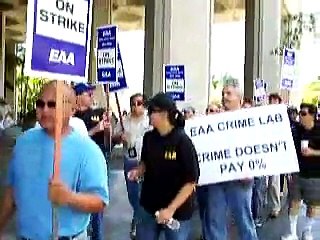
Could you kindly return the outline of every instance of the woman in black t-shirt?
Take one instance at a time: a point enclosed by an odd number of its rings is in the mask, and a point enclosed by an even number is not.
[[[151,123],[154,129],[144,135],[141,157],[141,162],[139,167],[129,172],[128,178],[134,181],[143,176],[144,178],[142,185],[140,201],[141,205],[140,218],[137,227],[137,240],[153,239],[158,239],[161,231],[164,231],[166,240],[187,240],[190,232],[191,219],[194,209],[193,200],[194,190],[199,177],[199,167],[195,148],[191,140],[184,132],[184,122],[182,113],[178,111],[176,105],[170,96],[163,93],[159,93],[150,100],[148,107]]]

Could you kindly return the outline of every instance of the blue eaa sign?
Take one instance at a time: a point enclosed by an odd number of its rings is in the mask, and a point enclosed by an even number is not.
[[[90,50],[91,28],[92,4],[93,0],[28,0],[27,27],[26,50],[26,57],[25,74],[34,77],[42,77],[57,80],[62,80],[78,82],[85,82],[89,79],[87,77],[88,71]]]
[[[293,86],[295,75],[296,57],[296,53],[294,49],[285,48],[284,50],[282,66],[281,71],[281,75],[280,88],[283,89],[289,90],[293,88]]]
[[[124,70],[122,58],[120,48],[118,43],[118,51],[117,68],[117,75],[118,81],[116,82],[109,83],[109,91],[112,92],[116,92],[120,90],[125,89],[128,87],[127,84]]]
[[[117,82],[117,62],[118,56],[117,43],[117,33],[118,31],[117,26],[111,25],[107,25],[109,26],[104,26],[97,29],[97,78],[98,82],[103,83]]]
[[[165,92],[171,95],[172,99],[176,101],[184,101],[185,99],[185,66],[183,65],[165,65],[164,68],[164,76]]]

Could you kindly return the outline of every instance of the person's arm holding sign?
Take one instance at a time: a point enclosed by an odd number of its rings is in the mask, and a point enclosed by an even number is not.
[[[93,213],[102,211],[103,209],[109,202],[108,180],[107,169],[104,156],[98,146],[90,142],[90,144],[87,144],[86,155],[84,156],[84,160],[81,165],[79,180],[76,192],[72,191],[65,186],[61,181],[52,181],[49,186],[49,197],[52,202],[58,205],[63,206],[67,205],[84,212]]]
[[[107,117],[107,113],[104,113],[102,118],[103,118],[97,125],[88,131],[89,135],[89,136],[93,136],[98,133],[104,131],[106,129],[110,130],[110,131],[112,130],[111,125],[110,118]]]
[[[173,216],[177,209],[181,207],[194,191],[200,175],[200,171],[199,166],[197,154],[194,146],[192,142],[187,135],[182,136],[182,140],[178,146],[178,154],[180,154],[180,158],[182,162],[182,167],[184,175],[183,180],[185,183],[170,204],[165,208],[160,210],[157,216],[157,222],[161,223],[169,221]]]
[[[121,144],[121,143],[125,145],[127,144],[127,137],[125,133],[125,129],[123,127],[122,123],[119,121],[116,126],[114,130],[114,135],[113,133],[112,140],[117,144]]]

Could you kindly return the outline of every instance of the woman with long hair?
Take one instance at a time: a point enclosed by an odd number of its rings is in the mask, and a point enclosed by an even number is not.
[[[150,117],[150,121],[154,129],[148,132],[144,136],[141,157],[141,162],[137,168],[129,172],[129,179],[135,181],[143,177],[140,202],[141,206],[137,228],[137,240],[143,240],[147,239],[154,240],[159,239],[159,235],[163,230],[166,240],[187,240],[191,229],[191,219],[194,208],[194,190],[199,177],[199,168],[196,150],[192,142],[184,131],[184,118],[182,113],[178,111],[175,102],[167,95],[163,93],[159,93],[150,100],[148,106],[148,112]],[[172,225],[173,220],[176,223],[174,228]]]

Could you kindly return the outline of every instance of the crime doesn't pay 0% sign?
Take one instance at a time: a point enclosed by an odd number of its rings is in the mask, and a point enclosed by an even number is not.
[[[249,168],[252,170],[261,169],[259,170],[266,169],[266,163],[264,163],[263,159],[257,159],[253,160],[250,160],[249,163]]]

